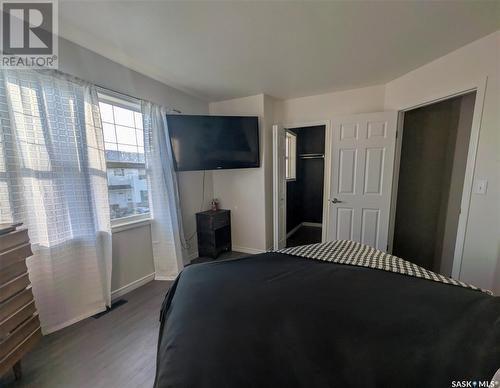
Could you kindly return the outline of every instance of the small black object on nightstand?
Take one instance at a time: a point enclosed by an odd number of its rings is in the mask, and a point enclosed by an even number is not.
[[[212,210],[196,213],[198,245],[198,253],[199,257],[210,257],[214,259],[222,252],[229,251],[232,249],[231,240],[230,210]]]

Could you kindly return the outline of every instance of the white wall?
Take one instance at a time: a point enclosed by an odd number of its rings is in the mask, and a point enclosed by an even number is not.
[[[112,279],[111,290],[115,291],[155,272],[153,261],[151,238],[151,230],[149,225],[142,226],[117,232],[113,232],[112,241],[112,251],[113,255],[112,264]]]
[[[73,75],[87,81],[103,87],[180,110],[184,113],[203,114],[208,113],[208,103],[129,69],[78,45],[64,39],[60,38],[59,43],[59,68],[62,72]],[[113,233],[113,263],[112,286],[113,291],[126,285],[151,273],[153,266],[150,226],[146,225],[135,229]],[[186,236],[192,235],[195,230],[194,214],[200,210],[201,200],[201,192],[202,172],[184,172],[179,174],[179,179],[181,207]],[[206,195],[203,208],[207,208],[209,202],[213,195],[211,173],[207,173],[206,178]],[[196,255],[196,235],[191,242],[190,256]]]
[[[222,208],[231,210],[232,236],[233,250],[250,253],[263,252],[268,248],[266,238],[266,194],[265,186],[266,142],[266,121],[264,117],[264,94],[212,103],[208,104],[210,114],[219,115],[250,115],[259,117],[260,139],[260,156],[261,166],[257,168],[213,171],[213,195],[219,199]]]
[[[486,195],[472,194],[461,271],[461,279],[484,288],[493,289],[500,294],[500,278],[498,269],[500,256],[500,103],[499,55],[500,45],[500,30],[493,34],[478,40],[386,84],[385,101],[385,109],[400,109],[410,107],[434,99],[446,96],[451,92],[469,88],[477,82],[488,76],[474,178],[488,180],[488,190]]]
[[[281,101],[275,105],[275,116],[281,117],[283,124],[299,124],[323,120],[331,120],[334,116],[360,113],[377,112],[384,110],[384,97],[385,89],[383,85],[375,86],[331,93],[290,99]]]

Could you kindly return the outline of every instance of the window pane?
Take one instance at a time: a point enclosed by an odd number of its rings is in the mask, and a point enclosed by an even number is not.
[[[134,112],[135,122],[135,127],[141,129],[143,129],[143,119],[142,114],[138,112]]]
[[[137,130],[136,132],[137,144],[139,147],[143,147],[144,145],[144,132],[141,130]]]
[[[134,128],[124,127],[125,126],[116,125],[117,142],[122,144],[135,145],[137,144],[135,130]]]
[[[105,142],[105,150],[108,151],[117,151],[117,144],[115,143],[111,143]],[[110,160],[107,153],[106,154],[106,159],[109,160]],[[111,159],[114,160],[116,159]]]
[[[115,124],[123,125],[131,127],[135,127],[134,118],[134,112],[131,110],[126,109],[116,106],[114,106],[114,114]]]
[[[116,143],[116,137],[115,130],[115,126],[112,124],[107,123],[103,122],[103,127],[104,141],[107,142]]]
[[[101,115],[103,122],[103,134],[105,142],[106,162],[118,162],[139,164],[145,166],[143,121],[142,113],[104,102],[100,102]],[[115,219],[149,213],[147,180],[144,167],[134,168],[126,166],[107,168],[109,196],[110,200],[111,218]]]
[[[148,190],[146,177],[144,169],[132,168],[108,168],[107,173],[111,219],[115,219],[135,215],[149,213]]]
[[[124,152],[137,153],[138,153],[137,146],[128,145],[122,144],[118,144],[118,151]]]
[[[114,123],[113,117],[113,115],[112,106],[106,103],[100,102],[99,105],[100,109],[101,119],[104,122]]]

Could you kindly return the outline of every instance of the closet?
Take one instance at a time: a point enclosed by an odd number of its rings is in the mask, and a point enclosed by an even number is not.
[[[475,92],[467,94],[405,112],[404,121],[398,183],[393,246],[393,254],[406,259],[426,268],[451,277],[465,173],[475,100]]]
[[[287,175],[286,192],[286,219],[287,247],[321,242],[322,233],[323,211],[325,135],[325,125],[317,126],[294,128],[287,129],[287,171],[292,172]]]

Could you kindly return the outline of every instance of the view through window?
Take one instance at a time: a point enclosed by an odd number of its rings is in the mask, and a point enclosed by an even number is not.
[[[116,223],[149,218],[149,208],[147,179],[145,167],[143,121],[139,105],[135,103],[102,94],[99,94],[99,103],[103,129],[107,169],[108,191],[112,224]]]

